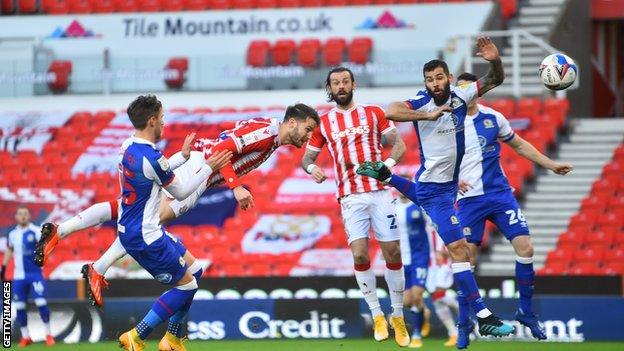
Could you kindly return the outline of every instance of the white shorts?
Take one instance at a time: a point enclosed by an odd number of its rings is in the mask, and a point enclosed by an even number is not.
[[[430,293],[432,293],[438,289],[442,289],[445,290],[451,288],[453,284],[453,275],[452,270],[450,264],[448,265],[437,266],[433,265],[429,267],[426,282],[426,290]]]
[[[369,233],[372,225],[375,238],[381,242],[398,241],[400,238],[396,214],[396,210],[393,203],[394,200],[389,190],[381,190],[365,193],[356,193],[345,196],[340,199],[342,218],[349,245],[356,239],[369,238]]]

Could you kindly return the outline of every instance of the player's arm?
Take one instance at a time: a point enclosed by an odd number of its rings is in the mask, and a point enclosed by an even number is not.
[[[452,108],[448,105],[444,105],[436,108],[432,111],[424,111],[414,108],[412,100],[407,101],[400,101],[391,103],[386,110],[386,118],[390,120],[399,122],[416,121],[435,121],[446,112],[451,112]]]
[[[521,156],[535,163],[560,175],[564,175],[573,170],[573,165],[566,163],[560,163],[553,160],[540,152],[530,143],[517,135],[515,135],[506,143],[510,146]]]
[[[221,168],[220,172],[223,177],[225,182],[231,190],[241,209],[246,210],[254,207],[253,197],[247,189],[243,187],[240,179],[236,173],[231,162],[229,161]],[[233,154],[240,154],[242,150],[236,144],[232,137],[228,137],[228,138],[220,142],[216,145],[212,147],[213,151],[227,150]]]
[[[477,82],[478,92],[478,97],[482,96],[490,90],[503,83],[505,75],[502,63],[496,45],[492,42],[490,38],[484,37],[479,37],[477,40],[477,45],[479,49],[477,55],[490,62],[489,69],[485,76],[481,77]]]
[[[387,143],[392,145],[392,149],[389,158],[384,161],[387,166],[391,168],[395,164],[401,161],[404,155],[406,150],[406,146],[404,142],[400,136],[396,128],[394,128],[382,135],[385,137]]]
[[[325,139],[322,134],[318,126],[313,132],[311,137],[307,144],[306,149],[302,161],[302,167],[306,172],[312,176],[313,180],[317,183],[322,183],[326,178],[322,168],[315,164],[316,160],[322,149],[325,143]]]
[[[181,150],[170,157],[168,161],[172,170],[176,169],[185,163],[190,158],[191,146],[194,141],[196,133],[194,132],[187,135],[184,142]]]

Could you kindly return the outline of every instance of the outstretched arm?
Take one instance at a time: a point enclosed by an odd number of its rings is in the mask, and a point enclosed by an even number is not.
[[[573,165],[566,163],[560,163],[554,161],[537,150],[533,145],[516,134],[507,144],[511,146],[519,155],[535,163],[560,175],[564,175],[573,170]]]
[[[484,37],[480,37],[477,41],[477,45],[479,49],[477,55],[482,57],[491,63],[487,74],[478,80],[478,95],[482,96],[490,90],[503,83],[505,75],[502,63],[496,45],[492,42],[490,38]]]
[[[394,102],[389,105],[386,112],[386,118],[390,120],[401,122],[410,121],[417,121],[421,120],[428,121],[435,121],[446,112],[450,112],[453,110],[447,105],[441,106],[430,112],[420,111],[411,109],[406,102]]]
[[[327,179],[321,167],[317,166],[315,162],[319,155],[321,151],[316,151],[309,149],[311,148],[306,148],[306,150],[302,160],[302,167],[306,172],[312,176],[313,180],[317,183],[321,183]]]
[[[395,164],[401,161],[404,155],[406,150],[406,146],[404,142],[400,136],[396,128],[395,128],[383,135],[388,143],[392,145],[392,149],[389,158],[393,160],[393,161],[386,160],[386,162],[394,162]],[[386,165],[390,167],[393,165],[386,163]]]

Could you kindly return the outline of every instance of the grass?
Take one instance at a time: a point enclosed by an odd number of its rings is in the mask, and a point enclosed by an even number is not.
[[[269,340],[253,341],[249,340],[233,341],[188,341],[185,345],[189,351],[231,351],[235,350],[268,351],[305,351],[309,350],[318,351],[376,351],[397,350],[401,349],[391,340],[379,344],[373,340],[365,339],[335,340],[300,340]],[[573,343],[540,342],[486,341],[477,341],[470,344],[469,350],[522,351],[526,350],[537,351],[597,351],[619,351],[624,350],[624,342],[595,342]],[[93,351],[98,350],[119,350],[116,342],[103,342],[95,344],[82,343],[78,344],[57,344],[53,349],[41,344],[34,344],[25,350],[39,350],[54,351],[77,350]],[[442,346],[444,339],[426,339],[422,350],[433,351],[448,351],[456,349]],[[157,342],[150,342],[145,350],[157,350]]]

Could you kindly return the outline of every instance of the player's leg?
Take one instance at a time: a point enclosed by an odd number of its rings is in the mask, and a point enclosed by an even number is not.
[[[128,252],[134,259],[160,282],[164,284],[175,284],[175,287],[168,290],[155,301],[150,310],[136,327],[120,336],[119,340],[120,346],[128,350],[142,350],[146,347],[144,341],[156,326],[185,308],[192,300],[198,288],[196,279],[188,270],[184,259],[169,238],[166,235],[149,245],[145,250]]]
[[[45,223],[42,227],[41,232],[41,236],[36,245],[34,258],[36,265],[43,266],[45,262],[56,246],[59,240],[74,232],[101,224],[117,217],[118,203],[116,199],[112,201],[97,203],[84,210],[77,215],[59,224],[49,223]]]
[[[392,313],[390,319],[390,324],[395,331],[395,341],[402,347],[407,346],[410,342],[409,334],[406,327],[403,315],[403,293],[405,289],[405,278],[401,255],[400,242],[400,235],[396,221],[396,210],[393,204],[393,198],[389,191],[385,190],[368,193],[368,211],[376,239],[380,243],[380,247],[386,263],[384,274],[385,279],[388,286],[392,309]]]
[[[432,301],[435,308],[435,312],[437,316],[443,324],[447,330],[448,335],[449,339],[445,342],[444,346],[452,347],[456,345],[457,341],[457,330],[451,309],[447,302],[444,298],[446,293],[446,289],[438,289],[431,294]]]
[[[19,344],[20,347],[24,347],[32,344],[28,329],[27,316],[27,302],[30,285],[28,281],[24,279],[15,279],[12,285],[13,301],[13,305],[16,310],[16,319],[20,327],[21,336]]]
[[[515,275],[520,295],[520,306],[515,316],[518,321],[529,328],[533,336],[540,340],[546,339],[545,331],[540,325],[537,318],[532,310],[532,299],[534,288],[534,281],[535,273],[533,265],[533,248],[529,234],[529,230],[528,225],[520,209],[518,204],[511,191],[499,194],[496,198],[497,209],[491,217],[491,219],[503,233],[512,244],[516,253]]]
[[[452,261],[451,267],[454,275],[454,280],[458,287],[458,296],[461,292],[465,296],[478,318],[480,331],[481,335],[489,335],[502,336],[511,334],[514,330],[513,326],[503,323],[488,310],[483,299],[480,295],[478,287],[473,273],[471,267],[469,256],[469,248],[458,219],[455,213],[452,193],[444,196],[440,196],[419,201],[420,205],[430,217],[432,221],[437,227],[438,233],[445,243],[451,257]],[[458,347],[463,346],[458,344]]]
[[[54,336],[53,337],[50,325],[50,313],[45,296],[45,290],[46,284],[42,277],[37,278],[39,279],[34,279],[31,283],[31,290],[33,297],[46,331],[46,343],[49,347],[55,344]]]
[[[93,263],[83,265],[81,271],[84,279],[89,289],[88,296],[92,303],[94,305],[101,308],[103,304],[102,288],[107,288],[109,284],[108,283],[104,276],[106,272],[116,261],[124,256],[127,252],[117,237],[111,245],[101,257]]]
[[[411,341],[409,345],[410,348],[417,348],[422,346],[422,342],[420,336],[420,332],[422,321],[418,313],[418,309],[414,307],[414,296],[412,290],[416,280],[416,269],[412,264],[404,266],[405,283],[404,300],[404,307],[409,311],[408,315],[411,321],[413,327],[412,332]]]

